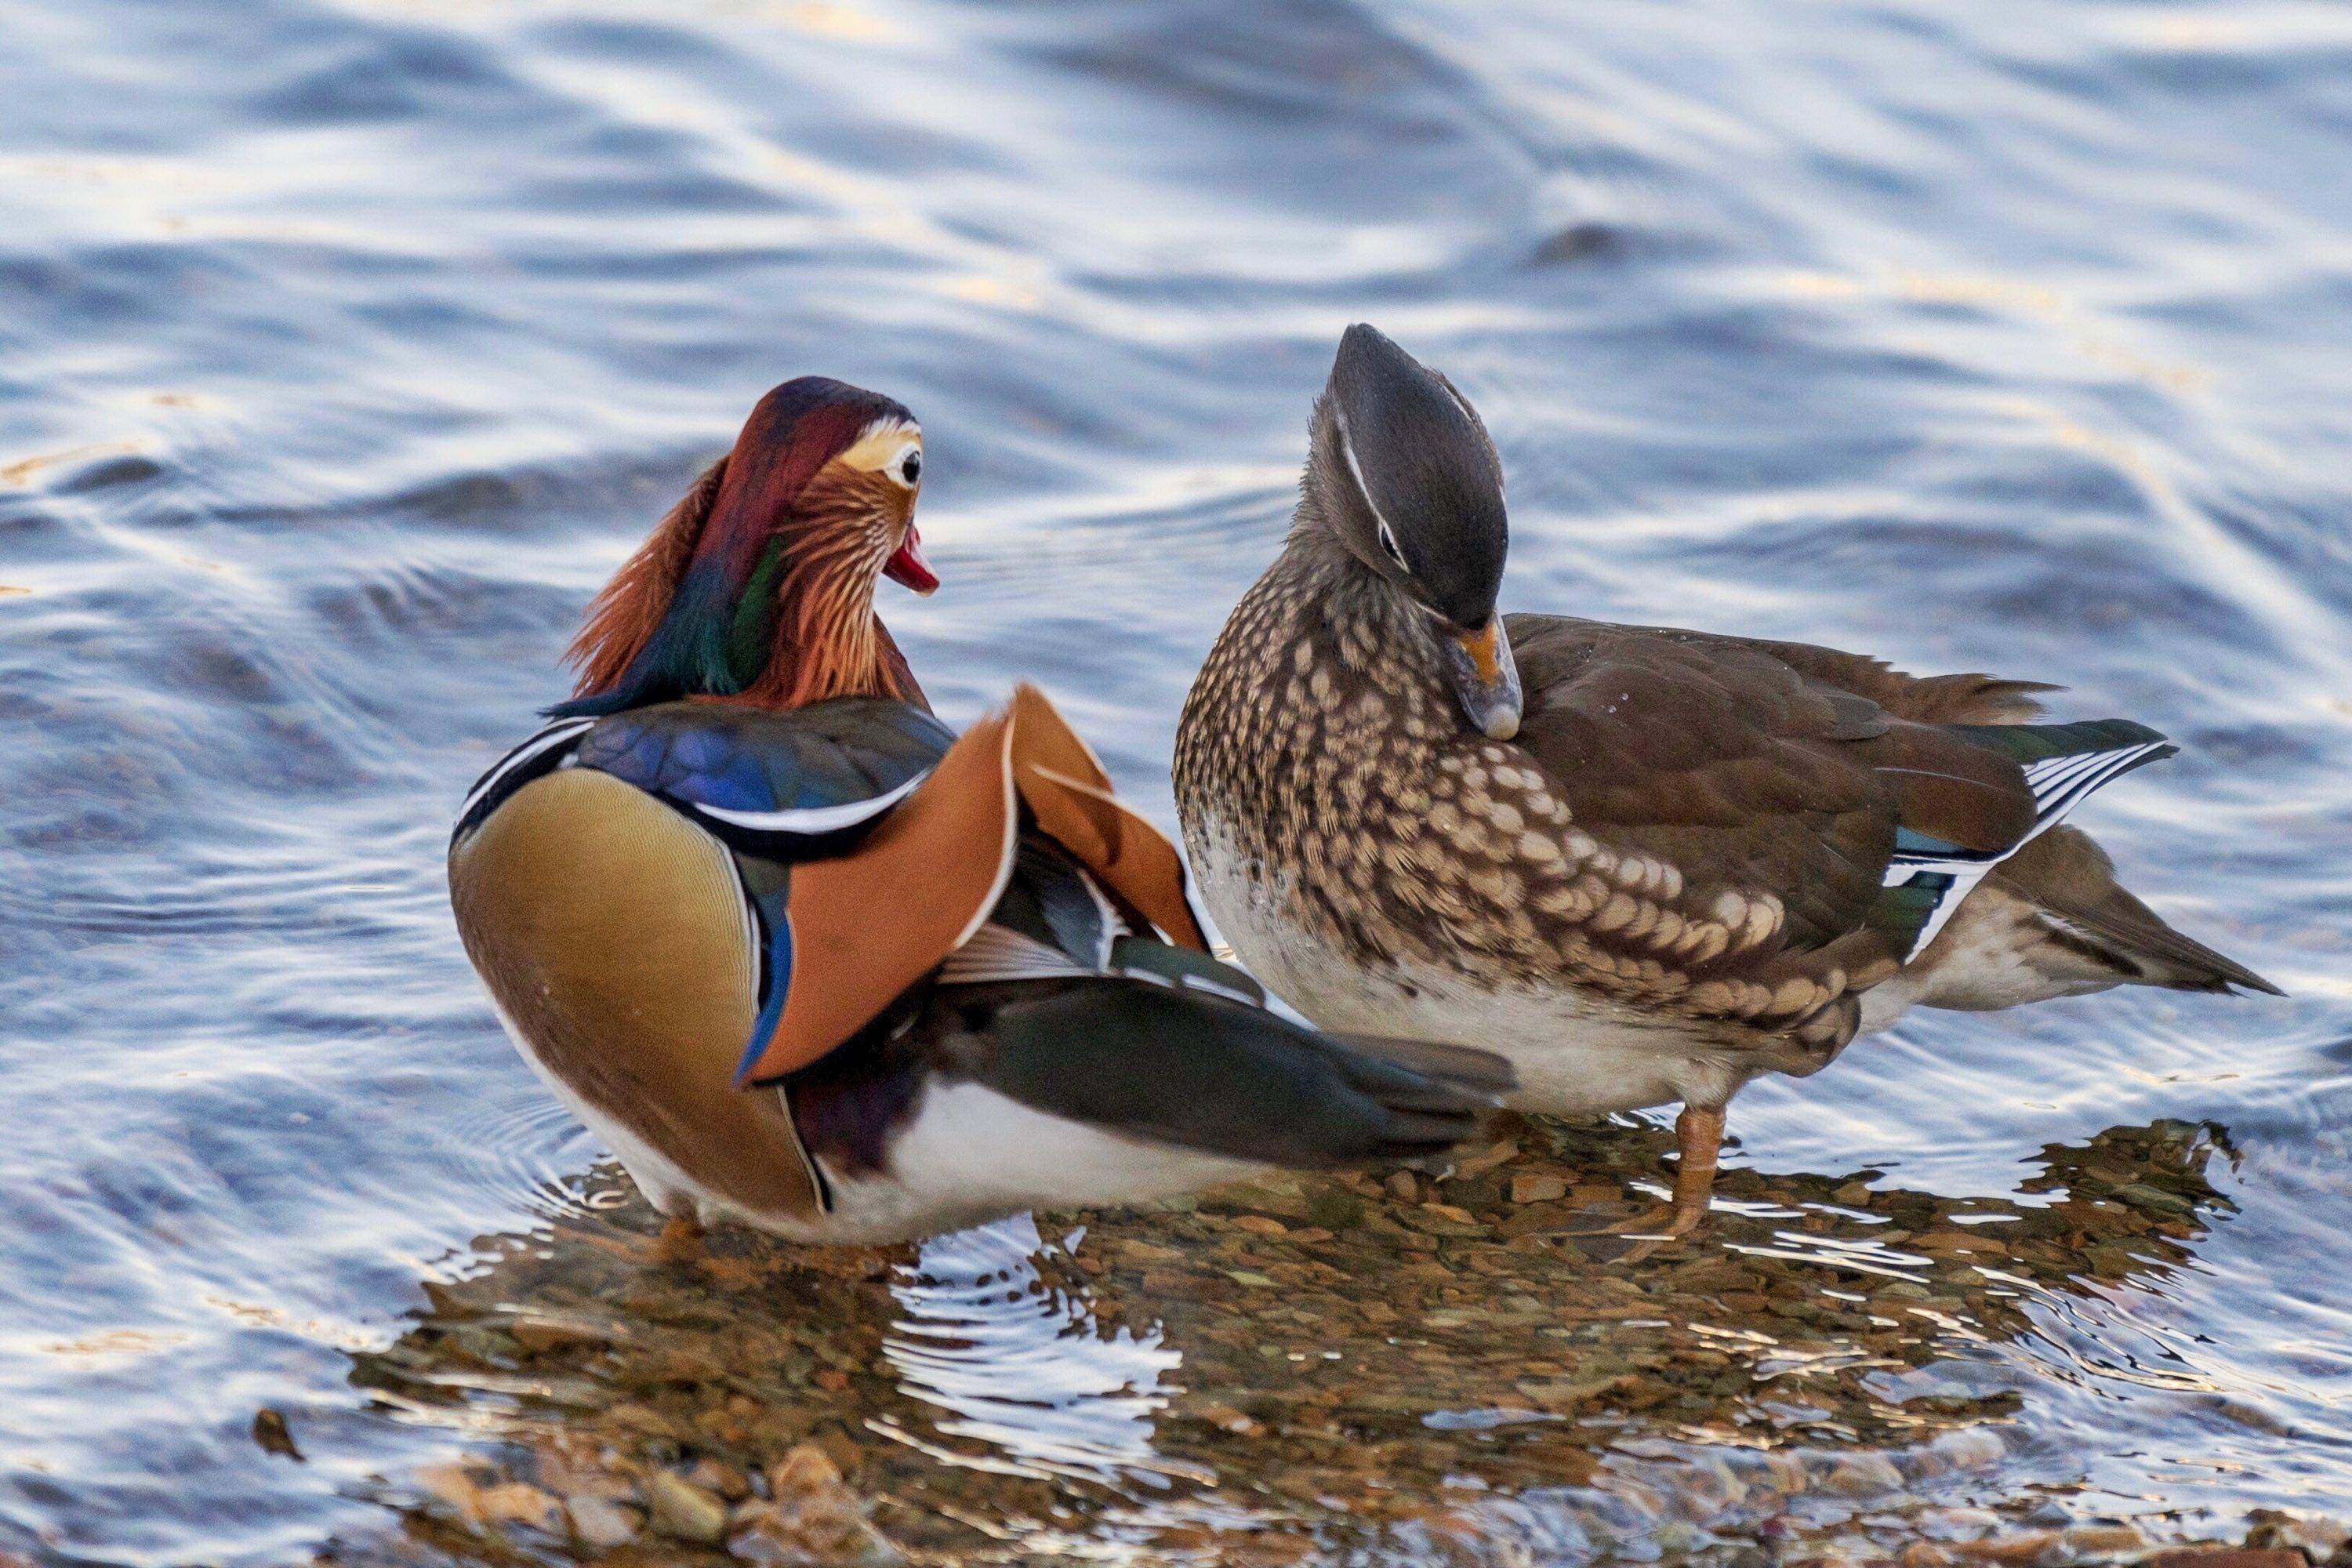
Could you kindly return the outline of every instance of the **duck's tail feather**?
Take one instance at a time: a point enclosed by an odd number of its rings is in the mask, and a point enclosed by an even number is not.
[[[1905,934],[1899,955],[1906,959],[1924,951],[1937,936],[1988,873],[2053,827],[2089,795],[2134,769],[2175,754],[2179,749],[2152,729],[2127,720],[2100,720],[2063,723],[1951,725],[1947,730],[2010,757],[2020,765],[2033,800],[2034,817],[2021,837],[2003,847],[1969,850],[1906,827],[1898,832],[1895,850],[1884,876],[1890,930]]]
[[[1033,1109],[1134,1138],[1255,1163],[1305,1169],[1435,1156],[1475,1135],[1513,1080],[1508,1065],[1487,1052],[1387,1041],[1358,1045],[1318,1033],[1244,1002],[1199,989],[1178,989],[1120,979],[1080,981],[1010,994],[994,1010],[971,1071],[982,1084]]]
[[[2181,990],[2228,993],[2234,988],[2281,995],[2281,989],[2252,970],[2177,931],[2116,880],[2112,861],[2095,841],[2075,828],[2059,828],[2045,835],[2001,865],[1996,874],[2002,887],[2028,901],[2038,920],[2086,963],[2107,971],[2116,982]]]
[[[2232,994],[2238,988],[2274,995],[2287,994],[2282,988],[2243,965],[2168,926],[2127,894],[2122,896],[2137,908],[2120,910],[2109,905],[2090,911],[2042,911],[2042,918],[2056,931],[2093,949],[2121,973],[2124,982],[2179,990]]]
[[[1485,1093],[1497,1102],[1517,1087],[1516,1075],[1507,1059],[1496,1053],[1474,1047],[1384,1037],[1337,1034],[1328,1037],[1359,1055],[1370,1057],[1446,1087],[1450,1093],[1464,1089]]]

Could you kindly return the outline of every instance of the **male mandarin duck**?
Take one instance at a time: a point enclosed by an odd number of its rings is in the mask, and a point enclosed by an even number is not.
[[[2134,983],[2200,992],[2276,988],[2170,928],[2117,883],[2106,855],[2060,819],[2096,788],[2175,748],[2127,720],[2032,723],[2040,685],[1973,675],[1911,678],[1874,658],[1802,645],[1538,615],[1496,616],[1507,539],[1501,461],[1477,415],[1452,384],[1367,325],[1348,331],[1314,416],[1301,496],[1283,552],[1235,608],[1189,695],[1173,770],[1180,815],[1204,902],[1244,963],[1321,1026],[1487,1046],[1512,1059],[1520,1109],[1582,1115],[1681,1101],[1675,1203],[1636,1224],[1680,1236],[1706,1212],[1727,1101],[1756,1074],[1816,1072],[1859,1032],[1884,1027],[1913,1005],[1984,1010]]]
[[[1499,1059],[1475,1050],[1329,1039],[1268,1012],[1253,981],[1206,955],[1174,847],[1117,801],[1096,758],[1033,688],[959,737],[940,723],[872,605],[877,574],[925,593],[937,586],[911,521],[923,457],[919,426],[898,403],[835,381],[787,382],[760,401],[730,453],[704,475],[598,598],[574,647],[577,694],[480,779],[463,805],[448,853],[452,900],[465,946],[524,1058],[621,1159],[651,1203],[677,1221],[740,1220],[803,1242],[902,1239],[1025,1208],[1147,1201],[1265,1170],[1428,1156],[1468,1136],[1509,1080]]]

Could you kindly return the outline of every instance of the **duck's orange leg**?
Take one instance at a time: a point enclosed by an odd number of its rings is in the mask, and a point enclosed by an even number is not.
[[[1568,1233],[1589,1235],[1630,1235],[1645,1239],[1624,1256],[1625,1260],[1637,1261],[1654,1252],[1661,1243],[1688,1235],[1704,1221],[1709,1211],[1726,1121],[1724,1110],[1685,1104],[1676,1121],[1678,1156],[1673,1199],[1669,1204],[1651,1206],[1633,1215],[1589,1231]]]
[[[1723,1108],[1704,1108],[1685,1104],[1676,1122],[1678,1158],[1673,1202],[1664,1234],[1672,1237],[1686,1235],[1703,1222],[1709,1210],[1727,1119]]]
[[[704,1237],[703,1228],[696,1219],[684,1215],[667,1215],[650,1252],[655,1262],[664,1264],[681,1264],[697,1260],[701,1255]]]

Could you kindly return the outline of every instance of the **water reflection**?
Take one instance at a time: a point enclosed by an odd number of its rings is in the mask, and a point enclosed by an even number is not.
[[[2352,727],[2352,192],[2341,22],[2325,9],[1865,0],[1588,8],[1563,28],[1555,2],[751,0],[0,0],[0,1554],[105,1564],[282,1563],[380,1527],[375,1500],[461,1436],[506,1436],[551,1479],[579,1428],[631,1455],[725,1452],[735,1468],[806,1441],[909,1499],[889,1527],[964,1542],[1023,1519],[1105,1552],[1158,1531],[1213,1557],[1229,1515],[1317,1516],[1325,1490],[1439,1551],[1465,1497],[1487,1541],[1519,1510],[1533,1542],[1577,1540],[1540,1491],[1633,1465],[1627,1433],[1778,1457],[1810,1421],[1891,1445],[1921,1421],[2012,1436],[1984,1489],[2070,1488],[2070,1508],[2158,1489],[2221,1521],[2352,1496],[2350,956]],[[980,1330],[914,1334],[890,1280],[729,1252],[688,1273],[646,1265],[635,1210],[579,1177],[595,1156],[507,1047],[450,932],[440,856],[455,801],[548,699],[582,605],[771,384],[820,371],[903,395],[932,441],[925,519],[947,588],[886,612],[944,712],[961,720],[1034,676],[1099,745],[1123,792],[1163,816],[1173,716],[1218,621],[1272,552],[1337,331],[1366,317],[1450,370],[1487,415],[1510,469],[1514,560],[1504,602],[1866,648],[1910,667],[2063,680],[2067,712],[2140,716],[2184,743],[2090,824],[2163,910],[2294,990],[2277,1009],[2105,996],[2000,1017],[1920,1016],[1813,1079],[1742,1096],[1743,1159],[1834,1184],[1734,1173],[1714,1241],[1633,1269],[1544,1234],[1540,1206],[1472,1191],[1473,1237],[1425,1205],[1328,1187],[1242,1210],[1091,1223],[1009,1352],[1087,1394],[1034,1419],[1114,1479],[975,1474],[868,1428],[1007,1464],[1032,1413],[987,1393]],[[2080,1184],[2017,1193],[2054,1154],[2169,1116],[2226,1123],[2238,1145],[2186,1217],[2116,1187],[2074,1233],[2034,1230]],[[1624,1158],[1570,1206],[1601,1208],[1658,1171],[1653,1135],[1628,1131]],[[1927,1248],[1942,1230],[2026,1242],[2026,1260]],[[251,1440],[262,1405],[285,1410],[306,1465]],[[964,1405],[919,1397],[887,1339]]]
[[[911,1546],[1209,1541],[1268,1530],[1404,1562],[1446,1540],[1478,1560],[1519,1550],[1648,1553],[1667,1543],[1734,1539],[1768,1520],[1908,1540],[1942,1509],[2095,1483],[2042,1422],[2021,1423],[2021,1395],[2112,1398],[2121,1384],[2206,1410],[2217,1391],[2172,1350],[2159,1323],[2166,1288],[2232,1208],[2210,1178],[2228,1147],[2214,1129],[2178,1121],[2116,1129],[2047,1151],[2019,1193],[1956,1197],[1909,1191],[1883,1177],[1731,1173],[1737,1197],[1707,1238],[1633,1263],[1620,1239],[1571,1234],[1641,1198],[1664,1142],[1653,1129],[1534,1123],[1406,1201],[1366,1177],[1250,1184],[1153,1216],[1093,1216],[1054,1244],[1026,1217],[928,1243],[918,1255],[797,1255],[729,1231],[686,1262],[658,1256],[640,1206],[587,1207],[544,1234],[493,1245],[485,1271],[445,1287],[394,1346],[356,1359],[358,1384],[514,1444],[512,1462],[478,1484],[547,1487],[550,1467],[577,1483],[582,1445],[596,1449],[603,1482],[642,1500],[663,1472],[759,1475],[796,1444],[815,1444],[883,1507],[875,1521]],[[2031,1506],[1985,1516],[1972,1533],[2021,1529]],[[2150,1512],[2142,1501],[2105,1493],[2105,1511]],[[445,1498],[417,1505],[446,1523]]]
[[[901,1312],[882,1345],[902,1391],[939,1411],[929,1422],[942,1437],[971,1439],[981,1450],[926,1445],[934,1457],[986,1468],[1009,1466],[1009,1473],[1103,1482],[1212,1479],[1199,1467],[1173,1465],[1152,1452],[1153,1418],[1171,1400],[1163,1383],[1182,1362],[1156,1327],[1098,1326],[1092,1292],[1064,1266],[1057,1283],[1047,1277],[1084,1233],[1050,1245],[1041,1241],[1034,1220],[1025,1215],[925,1242],[915,1263],[896,1272],[890,1288]]]

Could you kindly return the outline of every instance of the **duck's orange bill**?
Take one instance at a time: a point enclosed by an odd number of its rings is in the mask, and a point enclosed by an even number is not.
[[[787,901],[793,956],[786,1002],[769,1047],[740,1074],[740,1082],[765,1082],[811,1064],[848,1038],[971,936],[992,910],[1013,872],[1020,832],[1019,806],[1027,804],[1038,827],[1172,941],[1205,952],[1206,942],[1187,900],[1181,857],[1156,829],[1117,802],[1098,763],[1041,692],[1024,684],[1006,710],[979,721],[959,738],[920,786],[847,856],[794,867]]]
[[[1498,621],[1491,616],[1484,626],[1473,632],[1456,634],[1456,641],[1469,658],[1480,682],[1491,686],[1500,679],[1500,662],[1497,647],[1498,636]]]
[[[920,595],[928,595],[940,585],[939,578],[923,553],[919,531],[910,521],[902,542],[887,561],[883,569],[886,575]]]

